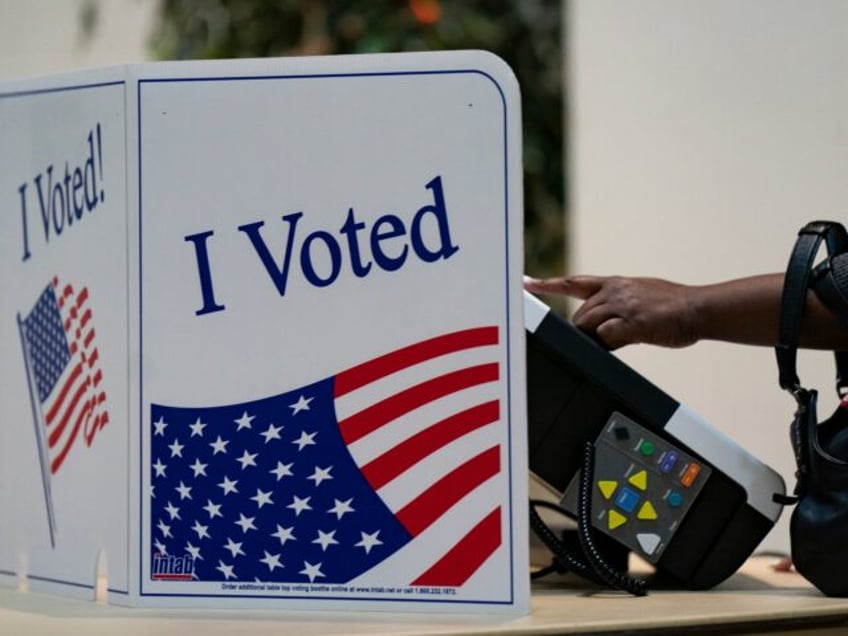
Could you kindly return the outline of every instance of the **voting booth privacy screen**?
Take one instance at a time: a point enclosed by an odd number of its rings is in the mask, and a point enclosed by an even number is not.
[[[93,71],[0,85],[0,203],[5,227],[0,236],[0,511],[0,583],[91,598],[98,555],[107,557],[109,601],[131,605],[523,612],[528,609],[526,504],[525,349],[521,291],[522,231],[520,104],[515,78],[499,59],[481,52],[152,64]]]

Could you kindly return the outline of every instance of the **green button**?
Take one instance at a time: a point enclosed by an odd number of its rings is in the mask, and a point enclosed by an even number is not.
[[[643,441],[639,449],[641,453],[645,456],[651,456],[654,452],[655,448],[652,442],[648,441]]]

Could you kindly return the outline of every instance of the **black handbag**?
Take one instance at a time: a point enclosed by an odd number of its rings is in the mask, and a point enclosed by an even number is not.
[[[848,352],[835,352],[837,376],[836,387],[841,400],[833,416],[819,423],[817,417],[817,391],[802,387],[796,371],[796,358],[801,324],[808,290],[813,289],[825,303],[843,317],[845,305],[833,280],[834,274],[830,266],[834,258],[848,250],[848,235],[841,224],[817,220],[800,229],[787,269],[781,303],[779,343],[776,349],[780,386],[791,393],[798,406],[789,431],[797,465],[795,497],[782,503],[796,503],[790,522],[791,553],[796,570],[827,596],[848,597],[848,387]],[[814,268],[814,260],[822,242],[826,245],[829,258]]]

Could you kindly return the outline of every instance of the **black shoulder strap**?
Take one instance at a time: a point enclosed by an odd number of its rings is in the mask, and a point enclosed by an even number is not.
[[[848,296],[845,289],[846,277],[848,273],[848,260],[845,256],[831,257],[817,265],[813,272],[811,285],[817,296],[836,316],[841,325],[848,328]]]
[[[797,351],[807,291],[810,285],[814,260],[822,241],[825,241],[829,255],[835,255],[848,249],[848,234],[841,224],[825,221],[814,221],[806,225],[800,230],[787,267],[782,297],[778,344],[776,348],[776,354],[779,370],[780,387],[793,393],[802,387],[796,370]],[[842,390],[844,379],[848,379],[848,355],[844,352],[836,352],[837,374],[837,387]]]

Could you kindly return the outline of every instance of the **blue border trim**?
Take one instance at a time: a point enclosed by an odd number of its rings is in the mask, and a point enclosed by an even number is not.
[[[96,589],[94,585],[82,583],[38,575],[31,574],[26,577],[32,580],[56,584],[71,587],[93,590]],[[128,595],[130,591],[107,587],[107,592],[124,595]],[[17,576],[17,572],[0,570],[0,574],[11,576]]]
[[[78,588],[91,590],[95,590],[95,585],[64,580],[51,577],[30,574],[27,575],[27,579]],[[129,595],[129,590],[122,590],[107,587],[107,592],[125,595]]]
[[[126,84],[126,80],[116,80],[97,83],[74,85],[36,89],[13,91],[5,93],[0,92],[0,99],[23,97],[28,97],[47,94],[80,90],[107,87]]]
[[[510,597],[508,601],[488,601],[433,599],[391,599],[366,597],[348,598],[336,596],[281,596],[245,595],[152,593],[144,591],[143,566],[143,539],[145,524],[143,500],[143,431],[144,413],[143,360],[144,356],[143,339],[143,254],[142,90],[144,84],[287,80],[298,80],[379,77],[474,74],[481,75],[491,81],[498,91],[501,98],[503,109],[504,215],[505,235],[505,283],[508,290],[510,261],[509,242],[509,218],[510,206],[508,181],[509,173],[508,104],[502,88],[495,78],[480,69],[462,69],[344,73],[259,75],[200,77],[137,79],[138,209],[139,361],[139,545],[139,597],[238,598],[354,601],[372,601],[416,603],[438,603],[475,605],[510,605],[515,602],[514,575],[514,556],[512,552],[514,546],[512,468],[513,447],[512,442],[513,427],[511,402],[507,410],[507,438],[509,502]],[[511,324],[510,303],[508,293],[505,299],[506,318],[507,402],[512,398],[512,388],[510,342]]]
[[[73,587],[92,590],[96,589],[94,585],[75,582],[35,575],[27,575],[27,579],[58,584]]]

